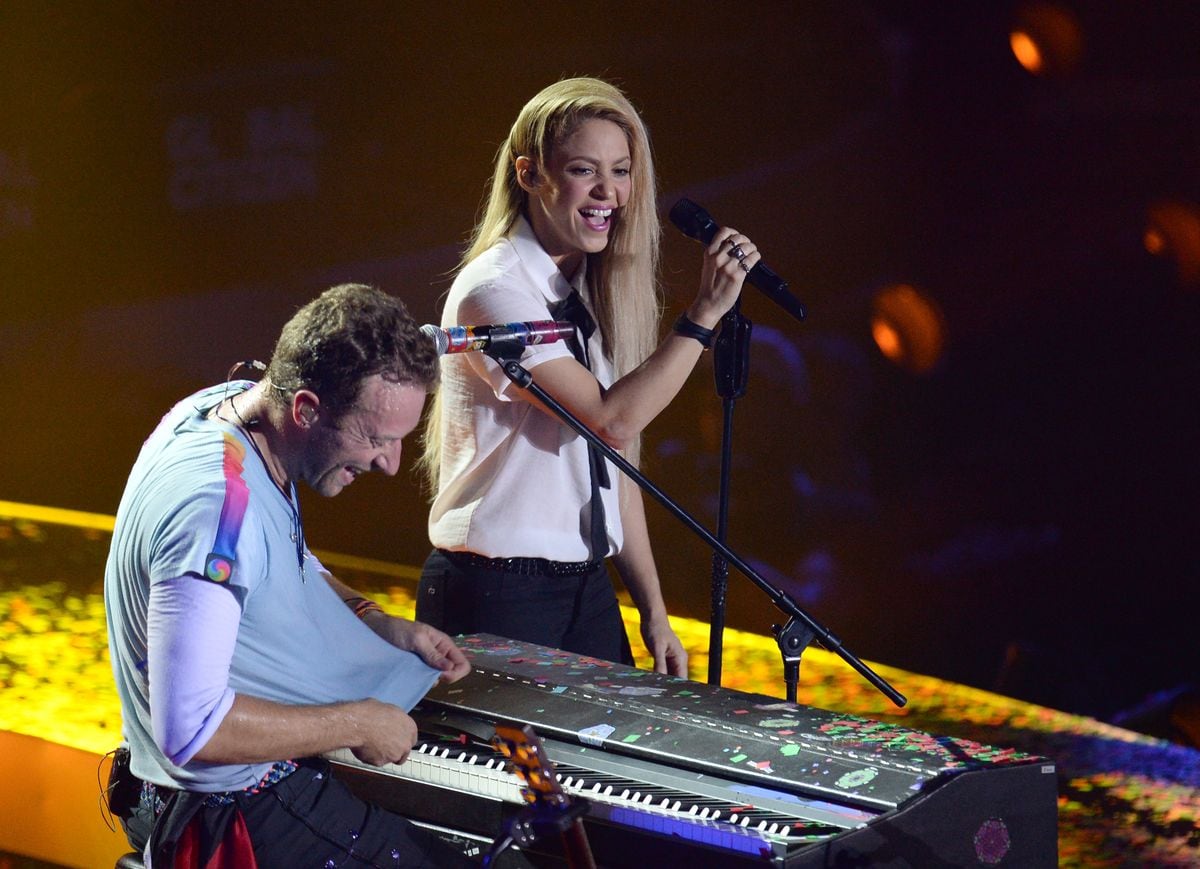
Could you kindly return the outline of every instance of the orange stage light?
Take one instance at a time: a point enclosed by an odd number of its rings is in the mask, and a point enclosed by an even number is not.
[[[875,295],[871,319],[871,331],[874,341],[884,356],[902,368],[916,374],[926,374],[937,365],[943,353],[945,338],[944,318],[935,302],[910,284],[893,284],[882,289]]]
[[[1046,76],[1064,76],[1076,71],[1083,54],[1083,32],[1078,20],[1071,11],[1055,4],[1043,3],[1027,3],[1018,9],[1009,36],[1011,50],[1021,66],[1033,75]]]
[[[1171,257],[1174,261],[1180,286],[1193,289],[1200,288],[1200,207],[1193,203],[1177,200],[1160,200],[1148,206],[1146,227],[1143,232],[1143,245],[1148,252],[1156,256]]]

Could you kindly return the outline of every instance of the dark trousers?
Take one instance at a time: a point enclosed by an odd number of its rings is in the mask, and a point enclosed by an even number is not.
[[[330,773],[329,764],[321,759],[304,760],[299,769],[279,782],[254,794],[237,794],[233,801],[243,816],[259,867],[421,867],[425,869],[478,865],[457,849],[399,816],[358,799]],[[152,808],[144,802],[126,824],[127,835],[134,847],[142,849],[153,825]],[[197,811],[217,815],[229,812],[229,806],[203,807]],[[167,809],[156,823],[167,824],[174,805],[169,799]]]
[[[586,574],[566,577],[521,574],[489,569],[473,569],[456,564],[452,555],[435,549],[424,563],[416,607],[416,618],[451,634],[488,633],[615,662],[632,665],[633,659],[617,600],[604,563]]]

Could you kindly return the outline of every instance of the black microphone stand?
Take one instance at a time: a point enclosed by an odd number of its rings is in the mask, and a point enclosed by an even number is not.
[[[716,391],[722,399],[723,413],[717,527],[717,538],[723,543],[727,540],[732,456],[732,427],[735,402],[745,393],[749,374],[749,353],[752,322],[740,313],[740,297],[723,317],[715,344],[713,360]],[[709,660],[708,683],[717,686],[721,683],[726,600],[728,581],[728,563],[717,550],[713,552],[712,561]],[[786,664],[788,656],[781,644],[781,650]]]
[[[775,631],[784,659],[786,699],[795,703],[800,659],[804,649],[814,640],[841,658],[899,707],[905,706],[908,700],[880,676],[845,648],[837,637],[802,610],[790,595],[772,585],[751,568],[747,562],[703,526],[630,463],[535,382],[531,373],[520,364],[519,358],[525,346],[518,340],[494,337],[484,352],[498,363],[505,375],[517,386],[530,392],[570,428],[599,449],[601,453],[718,553],[768,595],[774,605],[788,617],[786,624]]]
[[[723,318],[714,361],[718,395],[723,398],[724,418],[719,500],[718,535],[723,542],[726,535],[732,446],[732,416],[734,400],[744,394],[748,377],[750,322],[740,315],[740,298]],[[718,550],[713,557],[709,683],[720,685],[725,606],[728,569]],[[804,321],[806,314],[803,304],[788,291],[788,284],[761,261],[747,269],[746,281],[755,286],[799,321]],[[706,245],[710,244],[718,230],[718,225],[707,211],[689,199],[681,197],[670,210],[670,219],[684,234]],[[789,626],[772,626],[787,667],[791,652],[788,648],[796,642]],[[800,646],[801,650],[810,640],[810,636]]]

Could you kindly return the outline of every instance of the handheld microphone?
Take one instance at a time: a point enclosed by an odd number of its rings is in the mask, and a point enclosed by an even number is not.
[[[706,245],[710,244],[719,227],[708,212],[702,207],[687,198],[680,198],[669,212],[670,221],[686,235]],[[805,308],[799,300],[789,293],[787,282],[760,260],[747,274],[746,280],[756,287],[799,320],[803,320],[806,315]]]
[[[432,339],[438,356],[455,353],[486,350],[493,342],[506,341],[528,346],[570,339],[575,333],[575,326],[572,322],[548,320],[472,326],[459,325],[444,327],[428,324],[421,326],[420,331]]]

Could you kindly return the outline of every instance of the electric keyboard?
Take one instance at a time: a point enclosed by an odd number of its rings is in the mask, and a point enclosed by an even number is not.
[[[436,686],[413,712],[422,737],[406,764],[370,768],[345,751],[330,754],[340,777],[361,796],[412,819],[483,840],[496,839],[525,804],[520,783],[490,746],[492,724],[504,720],[532,725],[541,738],[564,792],[589,804],[584,826],[599,866],[648,865],[687,860],[691,866],[855,866],[884,863],[900,866],[1056,866],[1056,787],[1055,765],[1046,759],[631,668],[480,633],[457,638],[475,669],[457,684]],[[526,853],[538,865],[562,865],[553,841]]]

